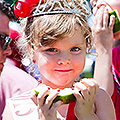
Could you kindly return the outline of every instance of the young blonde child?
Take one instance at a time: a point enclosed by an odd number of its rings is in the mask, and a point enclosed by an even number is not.
[[[98,84],[92,79],[83,79],[76,83],[74,82],[77,77],[81,74],[83,70],[85,65],[86,51],[92,49],[91,30],[87,24],[87,17],[88,13],[82,1],[74,1],[76,7],[73,11],[74,6],[71,1],[67,1],[67,2],[71,9],[71,13],[68,12],[62,13],[61,5],[66,11],[70,10],[64,1],[56,2],[52,8],[52,11],[49,10],[55,1],[53,0],[48,3],[44,12],[40,14],[40,10],[46,5],[44,3],[38,7],[37,12],[31,17],[26,18],[24,30],[25,32],[25,37],[28,43],[27,47],[31,57],[37,65],[41,75],[41,82],[36,89],[40,92],[37,97],[34,92],[34,90],[31,98],[38,107],[39,111],[39,119],[42,120],[59,120],[57,119],[66,120],[64,119],[71,120],[115,120],[115,114],[113,105],[109,96],[104,90],[98,88]],[[72,92],[76,99],[76,101],[72,103],[63,105],[62,99],[55,103],[52,102],[60,92],[66,88],[71,88]],[[45,97],[48,93],[49,95],[46,99]]]

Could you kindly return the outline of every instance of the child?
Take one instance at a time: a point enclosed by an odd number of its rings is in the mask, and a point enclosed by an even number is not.
[[[44,3],[38,7],[37,12],[32,17],[28,17],[25,22],[25,35],[28,45],[27,47],[29,51],[31,57],[36,64],[37,64],[41,74],[41,80],[42,82],[36,89],[40,91],[37,97],[33,91],[32,97],[31,97],[34,103],[38,106],[39,112],[39,120],[55,120],[59,119],[63,120],[67,119],[68,120],[77,120],[75,119],[84,120],[115,120],[115,114],[113,106],[110,98],[108,94],[104,90],[100,89],[98,91],[98,84],[92,79],[83,79],[78,83],[74,83],[75,79],[80,75],[84,68],[85,64],[86,51],[91,49],[92,47],[91,35],[91,31],[87,23],[87,13],[83,3],[80,1],[74,1],[77,8],[72,12],[74,6],[71,1],[67,1],[71,9],[71,13],[67,12],[70,10],[64,1],[57,1],[55,5],[52,7],[52,11],[47,11],[51,7],[55,1],[49,1],[44,12],[40,14],[40,10],[46,5]],[[73,93],[76,98],[76,102],[68,104],[62,105],[63,101],[59,101],[55,103],[53,103],[54,98],[59,94],[61,90],[66,88],[71,88]],[[64,15],[61,11],[61,4],[64,11]],[[45,99],[45,97],[49,92],[49,96]],[[44,13],[45,15],[40,16]],[[81,93],[78,92],[81,91]]]
[[[97,81],[98,82],[99,82],[100,87],[104,88],[110,95],[112,97],[113,103],[114,103],[116,112],[117,120],[120,120],[120,103],[119,105],[120,97],[120,45],[118,45],[118,47],[113,48],[113,40],[120,39],[120,29],[118,32],[114,33],[113,32],[113,26],[107,26],[108,22],[108,13],[112,11],[112,10],[116,10],[116,12],[120,20],[120,0],[97,0],[96,3],[96,7],[95,5],[93,9],[95,14],[95,20],[93,28],[94,36],[95,34],[94,38],[96,42],[96,50],[98,54],[98,56],[96,59],[95,72],[94,76]],[[95,4],[94,0],[91,0],[92,6],[94,2]],[[113,15],[111,20],[115,21],[114,20],[114,16]],[[112,66],[113,68],[113,75],[112,72]],[[100,75],[101,73],[102,71],[102,76]],[[106,23],[106,27],[105,25],[104,23]],[[105,63],[104,65],[101,63]],[[99,30],[98,28],[99,26]],[[102,57],[101,55],[102,53]],[[114,81],[113,79],[114,77]]]
[[[31,52],[31,48],[33,52],[32,55],[34,60],[38,66],[41,74],[41,79],[43,84],[38,85],[40,92],[37,98],[33,93],[32,99],[37,106],[38,104],[40,115],[40,119],[57,119],[59,113],[63,117],[69,117],[67,113],[69,105],[61,105],[63,101],[59,101],[52,105],[53,100],[59,93],[60,89],[68,88],[72,88],[74,82],[76,78],[80,75],[83,70],[85,62],[86,50],[91,48],[90,29],[87,24],[85,9],[82,7],[82,3],[78,5],[76,2],[77,9],[82,11],[81,13],[67,14],[61,14],[49,15],[39,16],[33,19],[33,21],[30,30],[32,33],[29,39],[28,43],[29,43],[28,47],[31,54]],[[74,87],[73,93],[77,99],[75,105],[74,111],[77,119],[84,120],[98,120],[96,119],[105,120],[109,119],[113,120],[115,119],[114,112],[112,105],[109,98],[105,92],[105,91],[99,89],[97,95],[96,94],[98,87],[94,80],[83,80],[79,83],[74,84],[75,88]],[[55,91],[50,93],[46,100],[44,98],[49,91],[49,89],[58,89]],[[60,10],[60,7],[56,5],[54,11]],[[95,105],[95,112],[93,112],[93,106],[92,108],[93,102]],[[77,88],[82,91],[80,95],[76,88]],[[46,87],[42,85],[45,83]],[[96,95],[95,101],[93,100]],[[63,7],[65,7],[64,4],[63,2]],[[27,37],[30,33],[26,35]],[[103,99],[107,102],[101,100]]]

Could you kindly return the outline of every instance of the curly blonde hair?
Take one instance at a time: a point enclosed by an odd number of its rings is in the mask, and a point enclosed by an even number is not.
[[[40,16],[32,17],[25,18],[22,22],[24,33],[23,39],[31,46],[31,48],[43,46],[47,46],[53,44],[55,44],[59,38],[63,38],[69,36],[70,36],[74,33],[75,27],[75,26],[77,23],[80,27],[83,35],[86,41],[86,44],[89,52],[92,47],[91,32],[91,28],[88,26],[87,21],[87,17],[89,14],[88,10],[85,8],[85,4],[81,1],[83,0],[74,0],[76,6],[80,13],[64,14],[45,15]],[[60,4],[55,4],[53,8],[53,11],[60,11],[61,9],[59,5]],[[60,1],[63,8],[67,10],[68,9],[66,5],[63,0],[58,0]],[[46,12],[52,5],[52,0],[51,1],[47,6],[45,10]],[[70,0],[68,0],[68,5],[72,8],[74,7]],[[44,6],[46,4],[42,4],[39,8],[40,11]],[[23,42],[22,43],[23,45]]]
[[[90,50],[92,46],[91,37],[91,30],[87,23],[87,17],[88,13],[87,9],[83,6],[84,4],[79,0],[75,0],[77,1],[74,1],[77,8],[77,9],[81,11],[81,13],[66,14],[62,14],[46,15],[34,17],[28,18],[27,17],[23,23],[25,23],[24,29],[25,33],[24,36],[29,44],[33,47],[36,46],[38,47],[42,45],[45,46],[52,44],[53,44],[60,38],[64,38],[64,37],[72,35],[75,29],[75,24],[78,24],[80,27],[84,37],[86,39],[86,43],[89,50]],[[59,4],[55,4],[53,11],[57,11],[61,10]],[[62,8],[63,6],[66,10],[68,9],[65,3],[61,0]],[[51,7],[52,3],[52,0],[47,6],[45,10],[46,11]],[[70,1],[68,1],[69,6],[72,8],[74,7],[73,4],[72,5]],[[39,9],[41,10],[44,6],[44,4],[42,4]]]

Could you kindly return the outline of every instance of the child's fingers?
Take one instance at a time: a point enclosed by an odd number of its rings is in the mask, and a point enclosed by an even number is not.
[[[96,15],[98,11],[101,7],[102,6],[104,6],[105,8],[106,4],[105,2],[100,2],[102,1],[99,2],[98,0],[96,4],[94,8],[93,6],[93,13],[96,17]]]
[[[72,94],[75,96],[76,100],[80,102],[80,104],[82,100],[83,101],[84,100],[84,96],[82,94],[81,89],[79,92],[78,89],[74,89]]]
[[[31,96],[32,101],[36,104],[36,107],[38,105],[37,100],[37,96],[36,96],[34,91],[32,91]]]
[[[60,101],[58,101],[51,106],[51,110],[54,112],[55,110],[56,112],[58,108],[63,102],[59,100]]]
[[[74,88],[75,86],[73,93],[77,99],[78,100],[80,101],[80,98],[81,100],[86,99],[84,98],[89,96],[89,92],[86,86],[80,82],[79,83],[75,83]]]
[[[31,98],[36,105],[38,105],[37,100],[37,96],[35,94],[34,89],[31,94]],[[41,92],[39,91],[43,92],[40,90],[43,90],[43,87],[45,89],[49,87],[43,84],[39,84],[36,88],[35,90]]]
[[[113,31],[113,28],[115,20],[115,16],[113,15],[110,16],[109,29]]]
[[[96,6],[98,0],[90,0],[91,5],[94,7]]]
[[[97,28],[98,30],[102,28],[103,26],[103,18],[104,10],[104,6],[101,6],[100,9],[98,9],[97,13],[96,13],[94,22],[95,32]]]
[[[49,89],[43,89],[45,90],[41,90],[43,91],[39,93],[37,97],[37,102],[38,104],[40,109],[44,104],[46,99],[45,97],[49,94]]]
[[[105,7],[103,19],[103,24],[104,28],[107,28],[108,26],[108,21],[109,15],[107,7],[106,9]]]
[[[79,90],[86,90],[87,88],[87,86],[80,82],[78,82],[74,84],[74,88],[77,88]]]
[[[59,93],[60,92],[59,88],[58,90],[52,90],[47,98],[46,97],[45,106],[48,110],[49,109],[52,107],[53,103],[53,101]]]
[[[93,95],[97,93],[99,86],[97,82],[93,79],[82,79],[81,82],[83,84],[87,87],[91,95]]]
[[[104,13],[105,6],[101,6],[98,10],[97,15],[98,13],[98,23],[99,27],[103,27],[103,23]]]
[[[82,79],[80,83],[75,83],[74,87],[75,85],[75,91],[73,93],[78,101],[82,101],[83,100],[88,101],[92,96],[92,98],[95,97],[96,94],[98,90],[98,86],[99,87],[95,80],[91,79]],[[79,92],[80,89],[80,94]]]

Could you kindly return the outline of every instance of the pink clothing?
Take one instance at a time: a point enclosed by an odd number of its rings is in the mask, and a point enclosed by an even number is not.
[[[120,44],[119,46],[114,48],[113,50],[113,54],[112,61],[114,70],[113,74],[114,80],[114,92],[112,98],[113,102],[115,107],[117,120],[120,120]]]
[[[112,58],[112,62],[114,66],[115,70],[117,73],[120,79],[120,44],[119,46],[114,48],[112,52],[113,52],[112,56],[113,54]]]
[[[15,65],[5,64],[3,71],[0,78],[0,120],[2,120],[2,115],[5,105],[6,99],[20,94],[29,90],[37,86],[38,82],[35,79],[25,72],[17,67],[13,66]]]
[[[27,91],[29,92],[26,92],[20,95],[13,97],[9,99],[8,98],[7,104],[7,108],[4,115],[4,120],[7,120],[9,117],[9,119],[13,118],[15,120],[37,120],[39,115],[38,114],[38,109],[37,107],[30,98],[31,94],[32,91]],[[66,120],[77,120],[76,115],[75,117],[74,111],[75,103],[77,102],[73,102],[69,104],[67,115]]]

